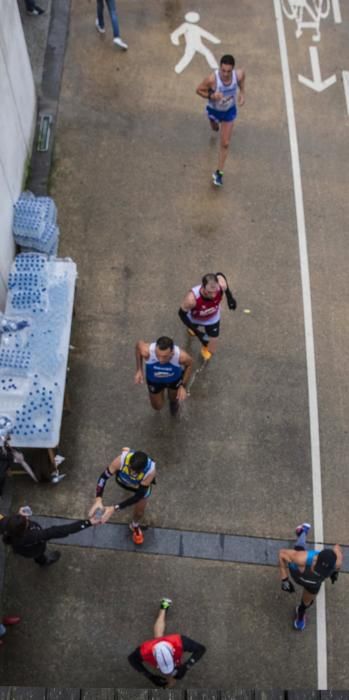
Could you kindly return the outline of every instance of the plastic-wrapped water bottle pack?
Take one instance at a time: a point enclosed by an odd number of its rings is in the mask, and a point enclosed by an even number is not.
[[[18,255],[11,268],[5,315],[0,314],[0,415],[6,414],[12,422],[13,442],[19,446],[52,446],[58,442],[65,383],[66,366],[68,353],[76,274],[76,265],[69,259],[50,259],[39,253],[30,252]]]
[[[20,408],[15,411],[15,420],[13,430],[13,436],[20,435],[25,437],[26,444],[29,446],[37,441],[37,436],[51,433],[54,416],[54,392],[56,392],[58,387],[58,383],[53,383],[51,388],[40,381],[39,375],[35,374],[33,380],[30,390],[27,394],[25,401]]]
[[[17,255],[14,262],[14,267],[16,272],[35,272],[44,271],[46,267],[47,259],[45,255],[38,253],[28,252]],[[11,271],[10,275],[13,273]]]
[[[26,374],[30,368],[31,358],[31,352],[27,350],[10,349],[0,346],[0,366],[4,373],[7,373],[9,371],[18,375],[26,375]]]
[[[32,248],[46,254],[52,254],[52,252],[57,250],[59,235],[59,229],[56,224],[57,216],[57,210],[53,200],[49,197],[36,197],[30,193],[23,193],[14,206],[14,212],[13,231],[15,240],[17,244],[27,248]]]

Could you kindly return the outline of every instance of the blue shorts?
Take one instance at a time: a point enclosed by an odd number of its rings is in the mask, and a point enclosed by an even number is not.
[[[208,105],[206,107],[207,114],[210,119],[216,122],[230,122],[235,120],[237,116],[237,109],[235,105],[228,110],[224,111],[216,110]]]

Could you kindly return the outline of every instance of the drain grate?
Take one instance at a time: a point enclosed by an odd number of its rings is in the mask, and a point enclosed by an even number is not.
[[[51,115],[47,114],[43,114],[40,118],[39,131],[38,136],[37,147],[37,151],[44,152],[48,151],[51,132],[52,122],[53,120]]]

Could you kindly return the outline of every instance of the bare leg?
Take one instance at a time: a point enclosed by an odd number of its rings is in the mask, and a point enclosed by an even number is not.
[[[211,338],[207,346],[207,348],[211,354],[214,354],[217,350],[217,338]]]
[[[134,507],[133,518],[133,524],[135,525],[139,524],[140,520],[142,520],[148,499],[144,498],[143,499],[136,503]]]
[[[164,609],[160,609],[154,624],[154,637],[156,638],[164,636],[165,632],[166,624],[166,612],[168,612]]]
[[[304,589],[303,592],[302,599],[302,603],[303,603],[305,607],[309,607],[312,604],[316,597],[316,595],[311,593]]]
[[[224,166],[227,156],[233,128],[235,122],[231,121],[232,122],[221,122],[220,129],[220,143],[218,163],[218,170],[223,172]]]
[[[157,394],[155,394],[149,393],[149,398],[153,409],[159,411],[163,408],[165,397],[165,392],[164,390]]]

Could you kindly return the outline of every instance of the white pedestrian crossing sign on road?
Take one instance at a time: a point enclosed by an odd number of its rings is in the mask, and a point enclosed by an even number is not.
[[[185,18],[186,21],[170,34],[171,41],[175,46],[179,46],[180,42],[180,37],[184,35],[185,43],[185,51],[181,59],[174,68],[175,72],[179,75],[189,64],[197,52],[203,55],[212,69],[218,68],[218,64],[216,59],[212,52],[203,44],[202,39],[205,39],[214,44],[220,44],[221,40],[209,32],[197,25],[200,19],[199,13],[190,11],[186,13]]]

